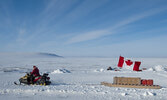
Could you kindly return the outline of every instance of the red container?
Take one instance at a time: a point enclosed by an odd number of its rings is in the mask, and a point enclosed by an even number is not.
[[[141,80],[142,85],[147,85],[147,80],[143,79],[145,80]]]
[[[147,80],[147,85],[153,85],[153,80]]]

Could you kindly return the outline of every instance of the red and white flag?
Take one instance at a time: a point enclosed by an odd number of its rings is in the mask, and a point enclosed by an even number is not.
[[[120,56],[119,58],[118,67],[125,69],[129,69],[135,71],[140,71],[139,68],[139,67],[141,63],[140,61],[136,61],[134,62],[129,59],[125,59],[124,57]]]

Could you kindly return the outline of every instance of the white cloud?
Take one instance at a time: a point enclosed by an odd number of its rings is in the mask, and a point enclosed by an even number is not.
[[[105,35],[111,34],[112,33],[107,31],[109,30],[97,30],[95,31],[94,31],[83,33],[72,38],[66,43],[68,44],[75,43],[89,40],[95,39],[101,37]]]
[[[16,42],[21,45],[25,45],[27,41],[26,40],[26,36],[25,38],[26,33],[26,29],[25,28],[21,28],[17,30],[19,31],[18,32]]]
[[[113,29],[119,28],[128,24],[130,24],[137,21],[145,18],[159,13],[162,11],[167,10],[166,6],[165,8],[157,8],[146,11],[138,14],[133,15],[124,20],[121,21],[112,27],[110,28]]]
[[[76,21],[78,19],[88,15],[93,11],[99,7],[107,3],[109,1],[107,0],[96,0],[96,2],[92,0],[84,0],[82,3],[73,10],[66,16],[66,20],[69,20],[69,18],[71,22]]]
[[[94,10],[107,2],[109,0],[103,1],[100,0],[95,3],[94,1],[86,0],[85,0],[82,2],[80,2],[80,4],[71,10],[68,10],[72,8],[78,1],[77,0],[69,1],[64,2],[64,0],[50,0],[45,7],[39,14],[40,15],[36,17],[39,19],[40,19],[38,23],[35,24],[35,27],[30,30],[29,31],[30,35],[27,37],[23,39],[23,34],[21,35],[20,33],[24,33],[25,30],[19,30],[19,37],[18,35],[17,41],[21,42],[22,41],[24,40],[25,43],[27,43],[32,40],[38,37],[42,34],[49,34],[53,33],[56,34],[56,30],[52,30],[56,28],[53,28],[60,24],[61,25],[65,23],[71,23],[84,16],[85,15],[87,15]],[[92,38],[102,36],[100,35],[102,31],[99,32],[97,32],[98,36],[95,36],[94,32],[88,32],[93,35],[91,37],[89,36],[84,35],[83,37],[92,39]],[[54,25],[50,25],[51,22],[52,24],[54,20],[58,20]],[[61,15],[65,15],[63,14],[67,15],[62,17],[64,18],[60,18]],[[76,41],[71,40],[71,44],[73,42],[78,42]],[[84,41],[84,38],[83,39],[82,41]],[[68,14],[67,12],[68,11]]]
[[[135,22],[139,20],[141,20],[145,18],[159,13],[163,11],[167,10],[167,8],[161,7],[163,8],[157,8],[153,9],[137,14],[130,16],[127,18],[118,22],[118,23],[111,27],[106,29],[100,30],[96,30],[84,33],[80,33],[80,34],[73,37],[68,40],[67,43],[68,44],[76,43],[85,41],[90,40],[97,39],[101,37],[113,34],[113,30],[115,34],[116,32],[116,30],[124,26]]]

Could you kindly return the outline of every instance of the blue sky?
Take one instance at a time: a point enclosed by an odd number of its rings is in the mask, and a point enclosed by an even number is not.
[[[167,57],[167,45],[166,47],[167,39],[167,0],[0,0],[0,52],[48,52],[57,54],[63,56],[95,56],[116,57],[120,55],[131,57]]]

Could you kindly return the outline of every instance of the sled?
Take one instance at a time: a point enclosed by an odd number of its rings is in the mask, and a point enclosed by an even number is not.
[[[125,85],[121,84],[116,84],[105,82],[101,82],[101,86],[102,85],[110,87],[117,87],[130,88],[140,88],[153,89],[160,89],[162,88],[158,85],[127,85],[123,84]]]
[[[116,77],[112,78],[114,79],[113,83],[103,82],[101,82],[101,85],[112,87],[117,87],[132,88],[141,88],[154,89],[158,89],[162,88],[158,85],[153,85],[153,80],[151,79],[148,80],[139,78],[140,77]]]

